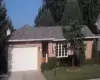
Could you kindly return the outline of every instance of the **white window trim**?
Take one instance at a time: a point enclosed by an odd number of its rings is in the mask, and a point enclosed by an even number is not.
[[[56,58],[64,58],[64,57],[68,57],[68,53],[66,53],[65,48],[64,48],[64,53],[62,53],[63,50],[63,44],[62,43],[58,43],[56,45],[58,49],[58,51],[57,51],[58,53],[56,53]],[[60,52],[59,49],[61,49],[61,53],[59,53]],[[59,54],[61,54],[60,56]],[[64,54],[64,55],[63,55]],[[66,55],[67,54],[67,55]]]

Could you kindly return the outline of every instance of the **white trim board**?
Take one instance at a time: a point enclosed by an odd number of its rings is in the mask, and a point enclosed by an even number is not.
[[[8,42],[16,42],[21,41],[19,42],[28,41],[42,41],[40,40],[45,41],[49,40],[56,41],[65,41],[67,39],[58,39],[50,38],[47,38],[43,39],[20,39],[12,40],[8,40]],[[92,39],[96,38],[100,38],[100,36],[94,36],[92,37],[84,37],[84,39],[88,39],[91,38],[89,39],[94,38]]]

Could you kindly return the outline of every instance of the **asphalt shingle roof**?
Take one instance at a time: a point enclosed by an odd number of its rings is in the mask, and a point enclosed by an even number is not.
[[[54,27],[50,26],[51,27],[35,27],[25,26],[13,32],[10,38],[10,40],[16,40],[31,39],[48,39],[52,38],[57,39],[65,39],[62,32],[62,27],[58,26]],[[91,32],[87,26],[83,26],[82,33],[83,31],[84,37],[94,37],[95,35]]]
[[[34,27],[27,26],[23,27],[19,29],[12,33],[11,38],[10,36],[10,40],[15,40],[28,39],[46,39],[50,38],[59,39],[64,39],[63,34],[62,36],[62,31],[61,27]]]
[[[92,33],[90,29],[89,30],[88,26],[84,25],[82,29],[82,34],[83,32],[84,37],[92,37],[96,36],[96,35]]]

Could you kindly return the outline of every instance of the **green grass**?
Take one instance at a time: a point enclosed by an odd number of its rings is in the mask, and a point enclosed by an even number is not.
[[[89,79],[100,78],[100,66],[96,65],[87,65],[80,67],[80,70],[78,71],[67,71],[68,68],[59,68],[55,71],[57,71],[56,78],[55,75],[54,70],[51,70],[43,72],[43,73],[47,80],[84,80]]]

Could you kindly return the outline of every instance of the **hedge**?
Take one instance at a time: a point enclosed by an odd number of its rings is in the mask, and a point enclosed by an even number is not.
[[[52,57],[53,58],[48,58],[48,63],[42,63],[41,66],[41,70],[42,72],[46,70],[52,70],[56,67],[58,67],[57,60],[56,58]]]

